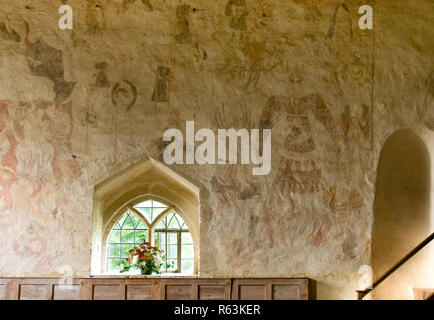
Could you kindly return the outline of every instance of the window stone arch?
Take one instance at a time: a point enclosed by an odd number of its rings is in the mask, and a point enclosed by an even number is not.
[[[199,189],[194,185],[167,167],[151,158],[149,158],[126,169],[96,185],[94,191],[92,241],[92,257],[91,274],[99,274],[105,271],[106,245],[107,238],[111,230],[117,221],[128,208],[147,199],[153,199],[175,209],[177,213],[188,225],[194,245],[194,274],[198,273],[199,259],[199,214],[200,210]]]

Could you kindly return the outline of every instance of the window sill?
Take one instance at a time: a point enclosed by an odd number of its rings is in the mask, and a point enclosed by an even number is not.
[[[100,273],[102,274],[98,274],[90,275],[91,278],[199,278],[199,276],[197,275],[192,274],[172,273],[168,273],[151,275],[131,274],[120,274]]]

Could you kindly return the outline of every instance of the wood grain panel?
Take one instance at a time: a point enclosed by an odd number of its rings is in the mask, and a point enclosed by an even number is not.
[[[300,294],[299,295],[299,290],[300,286],[298,285],[273,285],[272,288],[272,300],[299,300]]]
[[[238,288],[238,294],[239,300],[265,300],[266,298],[266,286],[264,285],[252,285],[246,284],[248,285],[240,285]]]
[[[152,298],[152,285],[135,285],[129,284],[126,286],[126,290],[127,300],[151,300]]]
[[[119,300],[119,295],[120,285],[114,284],[102,285],[104,284],[95,284],[93,287],[93,300]]]
[[[6,298],[6,284],[0,284],[0,300],[5,300]]]
[[[53,300],[77,300],[79,297],[79,290],[80,286],[78,285],[54,285],[53,288]]]
[[[226,298],[225,295],[225,286],[207,285],[200,285],[199,288],[199,300],[223,300]]]
[[[305,300],[315,298],[315,282],[305,278],[295,279],[223,279],[189,278],[185,277],[175,278],[167,278],[159,277],[151,278],[105,277],[75,278],[70,286],[61,285],[62,278],[0,278],[0,300],[38,299],[69,300],[122,300],[126,299],[133,300],[218,300],[243,300],[247,299],[270,300]]]
[[[189,300],[193,297],[191,297],[192,293],[192,286],[190,285],[176,285],[168,284],[165,286],[165,290],[166,294],[165,293],[166,300]]]
[[[19,300],[47,300],[47,285],[39,284],[21,284],[19,288]]]

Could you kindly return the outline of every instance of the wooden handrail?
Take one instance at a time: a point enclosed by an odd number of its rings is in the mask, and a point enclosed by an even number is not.
[[[363,298],[373,290],[406,262],[422,249],[431,242],[434,238],[434,232],[429,236],[413,249],[403,258],[397,263],[388,270],[381,276],[370,286],[364,290],[357,290],[358,298],[358,300],[363,300]]]

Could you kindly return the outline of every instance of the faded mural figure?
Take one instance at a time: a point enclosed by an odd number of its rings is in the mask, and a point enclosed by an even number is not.
[[[185,4],[181,4],[177,6],[176,12],[177,22],[177,27],[176,25],[177,32],[175,36],[176,41],[181,44],[188,44],[192,43],[192,37],[190,33],[189,17],[190,11],[190,6]]]
[[[229,208],[236,208],[240,206],[241,201],[245,201],[253,198],[261,194],[261,187],[258,181],[251,174],[251,170],[248,165],[240,165],[240,158],[237,164],[225,165],[218,166],[216,171],[209,181],[211,185],[212,194],[216,197],[215,200],[216,204],[215,207],[217,214],[222,214]],[[242,129],[252,130],[254,126],[251,113],[245,105],[238,103],[234,105],[223,105],[215,111],[215,124],[217,128],[233,128],[236,130]],[[227,152],[229,152],[229,146],[227,145]]]
[[[32,225],[28,225],[22,233],[17,236],[13,243],[12,250],[15,255],[21,259],[21,265],[17,273],[25,273],[34,270],[42,270],[52,265],[53,255],[48,253],[48,249],[49,245],[42,231],[37,230],[37,226]],[[0,265],[0,272],[5,266]]]
[[[94,34],[101,31],[105,30],[107,26],[106,24],[105,9],[106,11],[105,5],[102,0],[88,0],[87,3],[86,21],[87,27],[87,31]]]
[[[262,2],[252,3],[250,9],[250,13],[253,17],[253,28],[254,30],[258,30],[263,28],[267,26],[271,26],[273,21],[273,11],[276,5],[270,2],[266,2],[260,1]]]
[[[356,189],[352,189],[349,193],[342,190],[335,185],[334,185],[322,194],[322,198],[325,206],[331,210],[336,216],[344,216],[351,213],[356,212],[362,209],[364,204],[363,199],[360,194]]]
[[[366,159],[363,159],[363,155],[371,146],[371,133],[372,127],[371,120],[372,122],[371,113],[368,106],[362,104],[362,108],[358,108],[355,110],[348,105],[347,104],[344,111],[341,115],[340,124],[344,134],[344,138],[348,149],[346,153],[348,157],[347,163],[350,164],[349,170],[349,174],[351,174],[353,166],[358,165],[364,174],[369,169],[365,167],[367,162]]]
[[[95,67],[98,71],[98,73],[96,76],[96,81],[95,86],[98,87],[102,88],[106,87],[110,87],[110,83],[107,76],[106,71],[106,69],[108,65],[106,62],[96,63]]]
[[[152,97],[152,101],[157,103],[158,102],[169,102],[170,100],[170,88],[172,77],[170,68],[169,68],[162,66],[158,66],[156,74],[156,80]]]
[[[118,82],[114,85],[112,89],[111,94],[112,103],[115,108],[113,115],[113,124],[114,128],[113,132],[114,146],[114,163],[118,162],[117,161],[118,150],[117,147],[118,143],[119,117],[119,112],[125,111],[129,111],[135,104],[138,96],[136,87],[131,81],[123,80]]]
[[[318,158],[315,153],[316,147],[312,131],[311,121],[308,116],[308,112],[312,112],[315,118],[324,125],[327,131],[334,139],[338,139],[338,133],[334,125],[334,122],[328,109],[321,97],[317,95],[312,95],[297,99],[290,99],[285,97],[281,97],[277,99],[274,97],[270,98],[269,103],[276,103],[281,105],[281,109],[286,111],[286,123],[289,132],[284,143],[284,147],[288,155],[282,156],[280,162],[279,174],[276,177],[276,182],[280,187],[284,195],[291,193],[313,193],[323,190],[323,185],[322,172]]]
[[[58,103],[63,103],[69,98],[75,85],[75,82],[69,82],[64,79],[64,71],[62,53],[63,52],[50,46],[40,39],[32,43],[27,41],[27,47],[26,56],[32,75],[49,78],[53,83],[53,90],[55,94],[55,101]]]
[[[336,32],[336,24],[340,25],[339,16],[339,12],[343,11],[345,14],[346,24],[348,25],[348,29],[343,32],[349,31],[349,34],[350,38],[353,38],[353,24],[351,15],[350,10],[347,5],[343,3],[344,4],[336,4],[331,19],[326,39],[332,39],[334,36]]]
[[[64,134],[71,131],[66,126],[68,122],[68,116],[63,124],[56,124],[56,109],[64,107],[53,102],[40,101],[34,102],[21,102],[13,103],[9,101],[0,103],[0,108],[10,120],[8,126],[0,126],[0,137],[3,132],[10,132],[8,143],[6,147],[6,153],[1,152],[0,157],[2,168],[0,172],[0,203],[1,211],[6,213],[14,207],[16,211],[31,213],[31,216],[46,221],[56,217],[57,207],[54,194],[53,181],[69,180],[78,177],[81,173],[81,169],[72,157],[70,159],[70,136]],[[61,115],[70,115],[66,109]],[[62,127],[63,131],[59,133],[55,131]],[[38,135],[33,134],[37,129]]]
[[[4,21],[0,21],[0,39],[4,40],[8,40],[12,41],[17,42],[17,43],[21,41],[21,37],[17,31],[7,25]]]
[[[244,31],[247,30],[247,25],[246,18],[248,14],[245,0],[229,0],[225,8],[225,12],[226,16],[230,17],[230,21],[229,23],[230,27],[236,30]]]
[[[142,2],[146,7],[148,11],[153,11],[154,9],[154,8],[151,2],[149,1],[151,0],[142,0]]]
[[[26,22],[26,28],[27,34],[25,42],[27,47],[26,52],[26,56],[30,70],[32,75],[47,78],[53,82],[53,90],[55,94],[55,110],[53,114],[46,116],[51,120],[52,128],[52,140],[50,141],[55,149],[55,154],[53,158],[53,169],[57,177],[78,177],[81,173],[81,169],[72,153],[71,148],[70,141],[72,134],[72,102],[68,100],[75,86],[75,82],[66,81],[64,77],[64,72],[63,55],[62,51],[52,47],[42,40],[37,40],[34,42],[29,41],[30,26]]]
[[[334,185],[327,190],[323,192],[321,196],[325,207],[332,213],[329,216],[335,229],[336,237],[345,237],[342,247],[341,254],[337,257],[342,260],[351,260],[355,258],[355,254],[356,248],[359,243],[358,239],[362,236],[359,234],[360,230],[347,222],[353,219],[355,214],[360,213],[363,209],[365,204],[362,196],[358,190],[354,188],[350,190]]]

